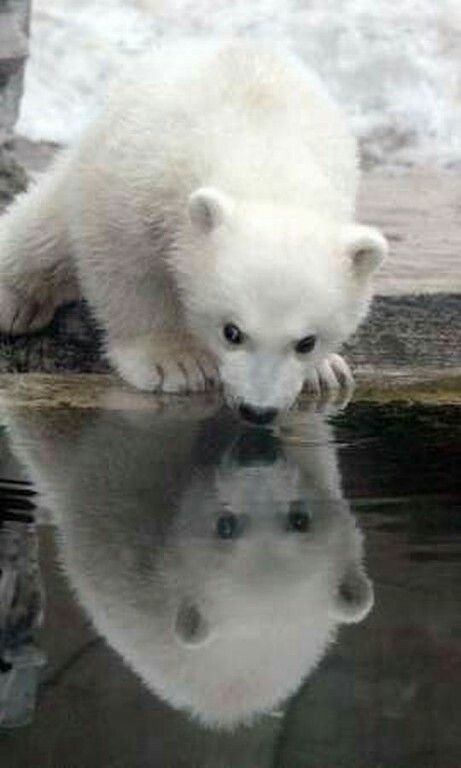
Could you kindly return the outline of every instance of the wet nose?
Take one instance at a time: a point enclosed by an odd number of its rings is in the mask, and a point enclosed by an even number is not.
[[[260,408],[251,406],[244,403],[239,406],[239,412],[242,419],[251,423],[259,425],[266,425],[272,422],[275,418],[278,411],[274,408]]]

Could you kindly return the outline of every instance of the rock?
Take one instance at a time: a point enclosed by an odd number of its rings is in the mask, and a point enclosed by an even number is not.
[[[28,53],[28,42],[27,37],[29,25],[30,9],[30,0],[0,0],[0,146],[10,136],[18,115],[23,86],[23,76],[24,66]]]
[[[22,66],[28,54],[28,43],[27,38],[24,32],[21,28],[20,22],[16,14],[11,11],[0,11],[0,78],[3,80],[19,70]]]
[[[0,0],[0,212],[13,198],[16,194],[24,190],[27,184],[27,176],[14,157],[11,143],[12,131],[18,115],[23,86],[23,76],[24,66],[28,53],[28,35],[30,12],[30,0]]]

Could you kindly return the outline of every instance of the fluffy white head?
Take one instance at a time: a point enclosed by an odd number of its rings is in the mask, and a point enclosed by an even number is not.
[[[386,241],[375,229],[358,225],[339,225],[306,210],[287,208],[269,203],[237,202],[214,188],[202,188],[193,193],[189,200],[189,231],[187,250],[179,260],[179,278],[183,288],[183,300],[190,325],[218,360],[222,379],[228,400],[258,408],[286,409],[293,403],[312,367],[353,332],[366,311],[371,294],[369,278],[386,254]]]

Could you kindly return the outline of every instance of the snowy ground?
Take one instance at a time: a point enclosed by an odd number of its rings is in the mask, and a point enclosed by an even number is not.
[[[184,35],[206,35],[212,33],[274,36],[287,40],[324,79],[333,95],[346,108],[368,160],[384,164],[457,165],[461,162],[461,2],[455,0],[291,0],[33,0],[32,49],[27,71],[25,96],[17,132],[35,140],[50,140],[66,143],[72,140],[97,107],[109,81],[135,55],[155,47],[159,41]]]

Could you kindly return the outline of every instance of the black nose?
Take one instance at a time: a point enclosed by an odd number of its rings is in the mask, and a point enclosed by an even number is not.
[[[243,403],[239,408],[240,415],[244,420],[257,425],[265,425],[271,423],[277,415],[277,409],[273,408],[257,408]]]

